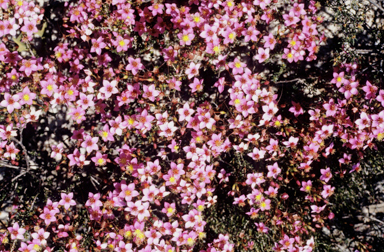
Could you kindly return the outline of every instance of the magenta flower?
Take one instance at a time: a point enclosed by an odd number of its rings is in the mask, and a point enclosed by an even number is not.
[[[70,206],[75,206],[76,204],[76,202],[71,198],[73,198],[73,194],[72,192],[68,194],[62,193],[61,194],[61,200],[59,201],[59,205],[65,206],[63,207],[67,210],[68,210]]]

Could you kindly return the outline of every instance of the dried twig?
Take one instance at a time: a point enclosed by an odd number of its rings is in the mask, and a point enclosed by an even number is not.
[[[379,5],[375,0],[368,0],[369,2],[375,6],[384,13],[384,8]]]
[[[23,167],[16,166],[12,165],[2,162],[0,162],[0,167],[5,167],[15,169],[23,169]]]
[[[30,169],[30,158],[28,154],[27,150],[23,144],[18,140],[16,138],[12,137],[11,140],[15,141],[23,150],[26,160],[27,168],[27,173]]]

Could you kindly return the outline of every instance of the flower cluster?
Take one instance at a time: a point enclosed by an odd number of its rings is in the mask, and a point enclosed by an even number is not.
[[[298,1],[242,0],[181,1],[177,4],[164,1],[101,1],[89,0],[65,2],[61,38],[48,54],[39,56],[33,42],[44,22],[42,8],[32,1],[3,0],[0,5],[4,18],[0,23],[0,60],[3,65],[0,105],[7,118],[0,126],[0,160],[12,168],[26,164],[28,173],[31,151],[25,148],[21,139],[24,130],[29,125],[38,126],[41,118],[46,117],[53,111],[65,108],[68,112],[71,136],[49,146],[51,161],[44,169],[59,171],[70,177],[77,175],[98,183],[97,192],[85,187],[86,199],[80,204],[80,192],[62,193],[47,200],[45,206],[32,208],[37,217],[27,224],[12,219],[6,233],[0,233],[0,242],[8,238],[19,251],[54,251],[59,248],[68,251],[191,251],[196,248],[209,252],[235,250],[236,235],[218,233],[207,235],[206,211],[214,211],[217,200],[216,190],[226,188],[228,196],[261,235],[275,235],[274,250],[314,251],[314,229],[323,227],[325,221],[334,217],[327,205],[335,189],[331,178],[349,168],[352,173],[359,170],[358,158],[362,157],[366,148],[373,148],[384,136],[384,92],[368,79],[360,81],[356,64],[345,64],[335,69],[333,76],[324,85],[332,96],[309,104],[294,98],[284,105],[266,69],[273,64],[288,66],[314,61],[324,37],[318,29],[323,19],[316,14],[320,7],[315,1]],[[18,36],[27,49],[23,51],[12,42]],[[0,248],[5,251],[14,250],[4,241]],[[335,156],[340,158],[335,166],[328,165]],[[343,151],[343,156],[335,152],[336,145]],[[96,180],[98,176],[105,178],[102,185]],[[229,165],[236,157],[239,161],[235,166]],[[238,48],[247,48],[246,57]],[[249,249],[256,241],[249,240]],[[299,201],[301,206],[289,207]],[[236,176],[241,170],[244,176]]]

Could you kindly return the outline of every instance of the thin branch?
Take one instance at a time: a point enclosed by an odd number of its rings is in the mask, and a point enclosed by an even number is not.
[[[16,166],[7,164],[8,163],[0,162],[0,167],[5,167],[15,169],[23,169],[23,167]]]
[[[23,176],[29,172],[27,171],[23,171],[25,172],[22,172],[11,180],[13,182],[17,180],[19,178]]]
[[[31,170],[30,169],[30,158],[28,154],[27,150],[23,144],[18,140],[16,138],[12,137],[11,140],[15,141],[23,150],[26,160],[27,167],[27,171]]]
[[[379,9],[384,13],[384,8],[382,7],[378,4],[377,3],[375,0],[368,0],[368,1]]]

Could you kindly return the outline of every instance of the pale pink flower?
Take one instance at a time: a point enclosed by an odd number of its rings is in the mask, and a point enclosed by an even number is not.
[[[87,153],[91,153],[94,150],[98,150],[99,148],[97,144],[99,138],[97,137],[92,137],[88,135],[84,141],[82,142],[81,146],[87,150]]]
[[[256,56],[255,55],[255,59],[259,61],[259,63],[261,63],[268,59],[270,55],[269,56],[270,49],[268,48],[265,49],[261,47],[259,47],[258,50],[258,52]]]
[[[24,236],[23,236],[26,230],[24,228],[20,228],[18,223],[16,223],[18,222],[14,223],[13,227],[8,227],[8,230],[11,235],[11,239],[13,240],[18,239],[23,240],[24,238]]]
[[[39,217],[44,220],[44,221],[47,226],[52,222],[56,221],[56,216],[55,218],[56,211],[52,210],[51,211],[48,207],[44,207],[44,211],[43,212]]]
[[[71,198],[73,198],[73,194],[72,192],[68,194],[62,193],[61,194],[61,200],[59,201],[59,205],[65,206],[64,207],[67,211],[70,207],[71,206],[75,206],[76,204],[76,202]]]
[[[14,110],[15,109],[20,109],[21,107],[20,103],[18,102],[20,98],[18,94],[16,94],[12,96],[8,93],[5,93],[4,95],[4,99],[0,104],[2,106],[7,108],[8,113],[12,113]]]
[[[129,63],[126,67],[126,70],[131,71],[133,75],[135,75],[137,74],[139,70],[143,70],[144,68],[143,64],[141,63],[141,59],[139,58],[133,59],[135,58],[129,57],[128,59]]]
[[[189,80],[190,79],[193,77],[198,75],[199,73],[199,69],[201,64],[200,63],[196,64],[193,62],[191,62],[189,68],[188,67],[185,71],[185,74],[187,74]]]

